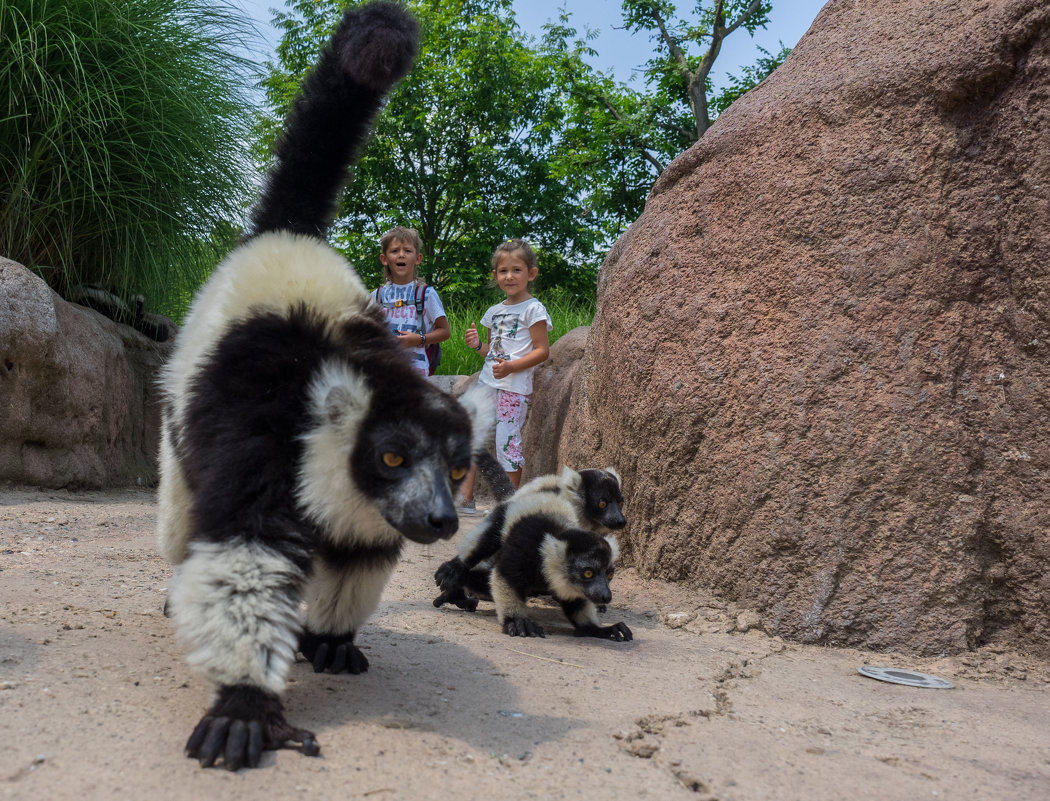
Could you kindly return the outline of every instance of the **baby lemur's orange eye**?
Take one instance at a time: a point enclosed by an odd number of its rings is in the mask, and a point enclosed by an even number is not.
[[[595,573],[591,570],[585,570],[583,573],[583,577],[588,580],[593,578]]]
[[[601,500],[598,505],[600,509],[605,509],[608,505],[607,501],[603,500]]]
[[[392,452],[385,452],[382,457],[384,464],[393,468],[400,466],[404,461],[404,457]]]
[[[464,478],[467,472],[467,468],[460,467],[458,468],[454,468],[450,470],[450,475],[453,481],[458,481]]]

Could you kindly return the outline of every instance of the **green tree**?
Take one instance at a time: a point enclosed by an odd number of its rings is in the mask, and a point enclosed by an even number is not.
[[[710,74],[726,37],[742,27],[753,35],[758,28],[768,24],[772,3],[768,0],[712,0],[696,0],[692,19],[676,20],[676,4],[667,0],[623,0],[623,18],[628,30],[649,33],[658,44],[659,52],[646,66],[646,80],[659,96],[674,104],[686,100],[695,128],[695,139],[702,137],[712,122],[709,98],[712,90]],[[689,52],[693,46],[699,48],[699,52]]]
[[[711,7],[697,1],[694,22],[678,20],[675,4],[666,0],[623,0],[623,19],[628,29],[651,34],[658,51],[645,67],[646,91],[636,91],[587,64],[596,54],[587,42],[595,35],[587,31],[582,38],[570,24],[569,13],[563,13],[558,24],[547,25],[543,45],[548,57],[559,62],[557,74],[572,110],[569,117],[581,127],[580,147],[568,154],[566,171],[575,175],[587,164],[619,151],[618,163],[629,181],[594,181],[595,188],[613,206],[618,204],[623,218],[632,219],[641,209],[645,195],[636,188],[649,186],[671,159],[694,143],[710,127],[713,117],[725,110],[731,102],[767,77],[791,51],[783,46],[775,57],[760,48],[764,55],[719,93],[715,95],[710,74],[726,37],[741,27],[751,32],[767,24],[772,2],[716,0]],[[698,46],[703,52],[689,52]]]
[[[551,153],[558,143],[563,113],[548,62],[522,41],[509,0],[428,0],[409,4],[421,22],[422,42],[416,66],[395,90],[355,171],[332,237],[371,285],[379,283],[378,238],[389,227],[406,224],[419,230],[424,244],[423,274],[453,300],[476,295],[488,279],[490,254],[499,241],[524,235],[540,252],[542,281],[575,292],[592,293],[602,231],[581,214],[573,185],[563,181],[552,165]],[[291,0],[276,20],[283,36],[264,86],[276,117],[283,117],[299,81],[346,3],[339,0]]]
[[[550,157],[554,173],[568,185],[581,210],[601,236],[600,240],[607,248],[640,213],[653,181],[668,160],[685,146],[666,123],[666,111],[651,97],[636,91],[587,65],[596,54],[589,42],[595,35],[589,31],[581,36],[571,24],[568,14],[563,13],[558,23],[546,25],[541,50],[548,61],[559,98],[559,133]]]
[[[100,284],[119,294],[143,293],[151,307],[177,316],[190,293],[215,263],[218,232],[240,218],[251,184],[251,164],[242,155],[249,139],[253,110],[247,96],[253,79],[247,61],[236,54],[248,37],[251,25],[238,10],[213,0],[0,0],[0,219],[0,252],[37,270],[63,295],[80,283]]]

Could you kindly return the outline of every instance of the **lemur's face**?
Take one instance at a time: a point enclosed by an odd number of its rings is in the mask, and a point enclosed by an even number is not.
[[[388,419],[371,428],[366,428],[352,458],[351,467],[357,481],[386,521],[408,539],[425,544],[451,537],[458,530],[458,519],[454,504],[454,496],[465,477],[471,464],[469,425],[432,424],[420,419],[392,420]],[[438,415],[457,422],[454,415]]]
[[[623,498],[617,476],[606,470],[589,469],[580,471],[583,481],[584,511],[589,520],[599,525],[612,530],[621,529],[627,524],[621,509]]]
[[[610,549],[605,546],[571,556],[568,566],[570,582],[577,586],[586,598],[596,604],[608,604],[611,600],[611,591],[610,584],[614,571]]]
[[[410,540],[427,544],[453,535],[459,527],[453,498],[470,467],[473,448],[473,416],[485,413],[476,403],[462,404],[415,373],[406,360],[399,355],[377,382],[348,366],[338,365],[320,372],[311,390],[314,423],[303,437],[304,445],[300,475],[300,501],[309,517],[324,528],[330,538],[389,543],[395,532]]]
[[[407,283],[415,279],[418,266],[422,259],[422,254],[418,252],[413,244],[394,238],[387,246],[386,250],[380,255],[380,260],[389,270],[393,278],[394,283],[400,284]]]

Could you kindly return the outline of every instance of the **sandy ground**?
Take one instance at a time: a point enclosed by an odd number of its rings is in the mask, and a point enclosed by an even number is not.
[[[476,614],[431,607],[433,570],[454,551],[454,542],[409,549],[375,616],[359,636],[372,668],[361,676],[315,675],[305,661],[295,664],[286,698],[290,722],[316,731],[323,750],[318,759],[287,750],[266,753],[260,770],[203,769],[182,754],[184,741],[207,705],[206,689],[185,665],[161,610],[171,569],[153,551],[154,494],[146,489],[103,493],[71,493],[0,487],[0,798],[58,801],[62,799],[491,799],[829,799],[999,799],[1045,801],[1050,794],[1050,665],[1000,648],[933,660],[795,645],[748,627],[748,616],[678,587],[640,580],[629,568],[618,573],[607,620],[625,620],[637,637],[629,644],[574,639],[557,609],[537,603],[536,618],[549,629],[546,640],[512,639],[500,633],[488,604]],[[957,684],[948,690],[914,688],[865,679],[856,669],[869,663],[934,673]]]

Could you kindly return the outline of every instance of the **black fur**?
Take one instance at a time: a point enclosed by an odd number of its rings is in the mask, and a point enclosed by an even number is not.
[[[409,69],[417,48],[417,23],[394,3],[374,3],[346,12],[292,108],[265,191],[252,215],[253,239],[234,252],[201,293],[198,329],[185,329],[167,376],[162,467],[162,547],[179,568],[172,581],[171,612],[203,671],[217,684],[217,699],[186,742],[187,753],[208,767],[221,759],[228,769],[257,766],[262,751],[295,741],[310,756],[320,752],[313,733],[287,724],[279,697],[296,642],[317,670],[358,673],[368,669],[368,661],[354,643],[354,625],[369,614],[406,538],[426,543],[453,534],[458,524],[451,497],[471,461],[472,423],[465,409],[416,373],[387,329],[381,310],[361,308],[329,313],[284,300],[286,289],[274,289],[273,304],[256,301],[237,319],[216,320],[226,308],[208,288],[240,286],[233,280],[289,247],[301,248],[307,266],[344,278],[318,255],[319,242],[284,236],[282,231],[320,238],[330,226],[348,166],[362,147],[386,91]],[[310,603],[307,614],[319,630],[298,631],[298,609],[305,590],[314,590],[323,601],[330,587],[349,590],[336,604]],[[244,635],[256,638],[256,650],[228,647]],[[344,484],[314,483],[313,475],[334,473]],[[317,489],[343,486],[347,498]],[[343,287],[337,297],[355,298],[357,290]],[[312,394],[316,385],[326,393],[323,404]],[[392,452],[403,462],[386,463]]]
[[[353,563],[380,567],[395,563],[399,559],[403,546],[400,542],[391,545],[381,546],[371,546],[363,545],[351,546],[331,543],[327,540],[323,539],[318,542],[315,553],[321,558],[332,565],[336,565]]]
[[[488,484],[497,502],[503,501],[511,497],[515,492],[515,488],[504,469],[486,447],[475,454],[475,461],[479,473]]]
[[[580,529],[560,529],[561,522],[556,518],[537,515],[525,518],[511,528],[495,560],[490,577],[490,584],[504,632],[511,636],[544,637],[544,630],[524,613],[524,601],[530,597],[549,595],[559,602],[566,616],[573,625],[575,636],[588,636],[619,641],[631,640],[634,636],[623,622],[604,627],[597,624],[595,605],[611,602],[609,582],[613,573],[614,553],[608,541],[596,533]],[[564,543],[564,554],[556,558],[543,548],[550,539]],[[563,594],[566,586],[573,588],[571,594]],[[561,577],[563,583],[548,579],[555,576]],[[503,590],[498,590],[497,584],[504,584]]]
[[[287,316],[272,314],[256,317],[230,329],[196,377],[180,437],[180,462],[195,488],[193,512],[197,537],[218,543],[230,538],[230,520],[239,521],[241,536],[275,547],[305,570],[315,537],[294,512],[296,469],[302,453],[301,437],[310,421],[304,387],[321,362],[337,354],[336,344],[324,336],[322,322],[302,308]]]
[[[473,588],[488,584],[482,575],[472,575],[476,569],[487,573],[490,568],[485,563],[496,556],[507,534],[506,521],[514,503],[514,495],[501,502],[480,524],[473,534],[477,538],[468,553],[462,553],[440,565],[435,574],[435,582],[442,592],[432,601],[435,608],[449,603],[467,611],[476,611],[478,598],[488,600],[488,593]],[[586,525],[597,531],[621,529],[627,524],[622,512],[623,496],[618,478],[608,470],[588,468],[578,471],[581,479],[578,497],[573,501],[581,504],[582,519],[561,521],[555,528],[564,528],[576,525]],[[549,486],[534,491],[556,496],[567,491],[561,482],[550,481]],[[522,497],[530,491],[527,484]],[[533,480],[542,483],[542,478]]]
[[[373,119],[381,107],[385,92],[409,70],[418,48],[418,25],[394,3],[374,3],[346,12],[311,73],[306,78],[291,113],[283,135],[275,149],[276,162],[263,195],[252,217],[253,232],[286,231],[323,236],[333,220],[339,195],[348,177],[343,167],[353,161],[367,139]]]
[[[257,767],[263,750],[276,750],[289,741],[299,743],[303,754],[318,755],[319,747],[312,733],[289,726],[284,718],[281,704],[277,696],[250,686],[239,685],[223,688],[209,713],[197,724],[186,745],[187,756],[199,759],[202,767],[211,767],[221,755],[227,769],[236,770],[242,767]]]
[[[621,529],[627,524],[622,512],[623,497],[619,482],[608,471],[599,469],[584,469],[579,471],[582,479],[585,518],[590,522],[600,527],[615,530]]]

